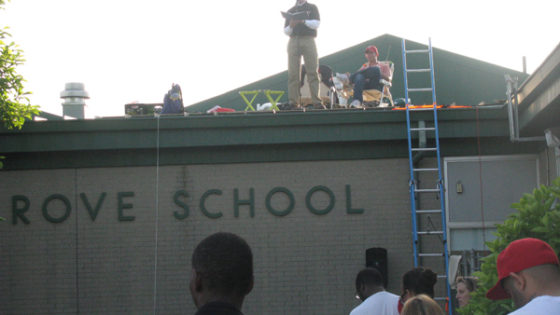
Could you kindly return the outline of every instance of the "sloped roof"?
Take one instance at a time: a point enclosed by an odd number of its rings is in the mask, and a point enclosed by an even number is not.
[[[542,136],[543,129],[552,128],[560,129],[560,123],[558,117],[560,117],[560,43],[552,52],[530,77],[522,83],[518,91],[519,113],[519,123],[522,134],[531,136],[535,135]]]
[[[529,76],[523,73],[433,47],[437,102],[441,104],[477,105],[482,102],[488,104],[502,103],[505,98],[505,91],[506,87],[504,75],[508,74],[519,77],[521,82]],[[393,35],[385,34],[330,55],[320,58],[320,64],[328,65],[336,72],[353,72],[365,62],[364,51],[368,45],[376,45],[380,53],[379,60],[392,60],[395,65],[392,92],[394,99],[404,97],[403,69],[402,62],[401,43],[402,39]],[[246,105],[238,93],[242,91],[266,89],[287,91],[287,70],[271,76],[187,107],[187,112],[203,112],[216,105],[243,111]],[[426,55],[411,55],[407,57],[408,68],[423,68],[428,67],[428,60]],[[416,87],[429,87],[429,77],[424,74],[411,74],[409,78],[409,88]],[[431,104],[431,95],[410,95],[413,104]],[[426,49],[428,45],[406,40],[407,49]],[[268,102],[261,93],[255,103],[263,103]],[[280,101],[286,103],[287,97],[286,93]]]

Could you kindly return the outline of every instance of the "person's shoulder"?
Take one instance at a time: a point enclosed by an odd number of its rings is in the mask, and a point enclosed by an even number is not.
[[[315,9],[316,10],[318,9],[317,5],[307,2],[306,4],[308,7],[309,8]]]
[[[382,291],[372,295],[381,298],[379,299],[393,300],[398,301],[400,297],[397,295],[387,291]]]
[[[366,315],[367,313],[367,312],[362,304],[361,304],[352,309],[352,310],[349,315]]]
[[[549,315],[557,314],[560,309],[560,296],[538,296],[533,299],[528,303],[526,305],[511,313],[508,315],[523,315],[546,314],[551,314]]]
[[[383,291],[386,296],[389,296],[399,298],[399,296],[393,293],[387,291]]]

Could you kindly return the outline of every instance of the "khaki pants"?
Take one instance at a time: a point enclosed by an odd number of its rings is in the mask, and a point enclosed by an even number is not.
[[[302,55],[305,64],[308,81],[313,104],[317,104],[321,103],[319,96],[318,58],[317,50],[314,37],[310,36],[295,36],[290,38],[288,45],[288,96],[289,102],[296,104],[300,104],[300,87],[301,65],[301,59]]]

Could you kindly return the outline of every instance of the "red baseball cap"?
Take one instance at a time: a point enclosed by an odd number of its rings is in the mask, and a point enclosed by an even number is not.
[[[486,297],[492,300],[498,300],[510,298],[502,286],[501,281],[506,278],[512,273],[518,272],[536,266],[547,264],[551,264],[560,265],[558,257],[549,244],[541,240],[533,238],[524,238],[512,242],[500,253],[497,260],[498,282],[487,292]]]
[[[378,50],[376,46],[372,45],[366,48],[365,53],[375,53],[377,57],[378,56],[379,56]]]

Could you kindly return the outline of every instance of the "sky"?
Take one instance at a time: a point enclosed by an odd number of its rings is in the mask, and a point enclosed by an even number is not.
[[[16,70],[26,79],[25,89],[32,92],[30,100],[44,111],[62,115],[60,93],[68,82],[83,82],[91,98],[87,100],[86,117],[123,116],[126,103],[159,103],[173,83],[181,84],[185,105],[196,103],[286,70],[287,66],[286,46],[289,38],[283,33],[284,21],[280,13],[294,5],[295,0],[225,0],[203,1],[171,0],[10,0],[0,12],[0,27],[8,26],[14,42],[23,50],[26,62]],[[458,1],[452,0],[404,0],[382,1],[350,0],[313,0],[320,10],[321,20],[317,42],[319,58],[383,35],[388,34],[427,44],[429,37],[434,47],[522,72],[522,57],[526,56],[528,73],[533,72],[560,42],[560,28],[557,23],[560,1],[542,0],[525,1],[513,0]],[[357,60],[357,67],[364,61]]]

